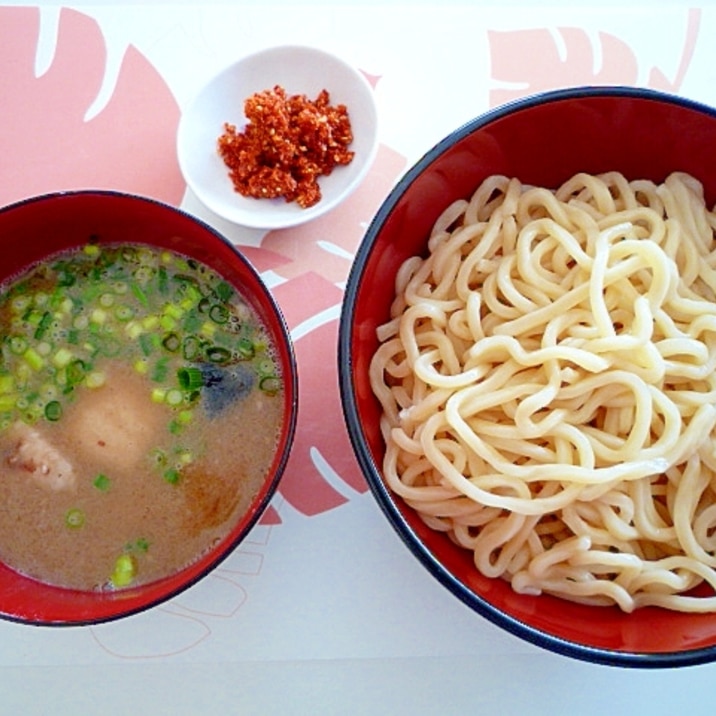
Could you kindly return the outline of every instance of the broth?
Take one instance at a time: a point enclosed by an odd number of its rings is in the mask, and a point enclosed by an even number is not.
[[[229,533],[265,480],[276,449],[283,412],[282,382],[268,334],[256,314],[222,278],[204,266],[175,253],[131,245],[91,245],[57,256],[4,286],[0,300],[1,357],[0,372],[0,559],[11,567],[46,583],[86,590],[134,586],[172,574],[198,558]]]

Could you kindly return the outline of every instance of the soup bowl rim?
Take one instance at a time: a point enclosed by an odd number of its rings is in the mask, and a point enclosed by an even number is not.
[[[41,612],[36,616],[12,613],[0,606],[0,619],[12,622],[53,627],[93,625],[113,621],[146,611],[172,599],[204,579],[213,572],[238,548],[265,513],[277,490],[290,457],[297,427],[298,395],[298,370],[295,349],[285,317],[277,301],[255,267],[236,245],[210,224],[186,210],[152,197],[120,190],[101,188],[80,188],[51,191],[26,197],[0,207],[0,215],[25,207],[76,197],[85,198],[101,197],[136,204],[144,204],[193,225],[202,235],[202,241],[222,244],[252,280],[254,285],[247,290],[246,298],[252,306],[258,290],[262,295],[274,326],[271,332],[282,345],[285,352],[284,369],[289,369],[283,380],[287,396],[282,413],[282,432],[272,462],[272,469],[261,482],[257,495],[238,519],[244,525],[232,536],[235,527],[214,547],[209,550],[208,557],[197,560],[206,564],[188,578],[182,578],[175,587],[168,589],[162,586],[165,581],[183,573],[185,568],[165,578],[112,592],[79,590],[40,583],[43,589],[70,597],[74,594],[90,599],[96,594],[98,600],[108,600],[108,608],[97,607],[97,613],[65,618],[48,618]],[[139,241],[135,243],[153,246],[152,241]],[[2,284],[12,279],[12,273],[2,279]],[[23,575],[18,575],[22,580],[37,581]],[[125,598],[129,606],[124,609],[121,605]],[[34,264],[28,263],[23,270]],[[46,256],[55,255],[49,251]]]

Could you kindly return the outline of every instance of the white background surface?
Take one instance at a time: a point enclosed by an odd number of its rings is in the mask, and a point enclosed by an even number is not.
[[[280,504],[282,524],[273,528],[257,527],[248,543],[225,566],[243,577],[230,581],[216,578],[205,581],[168,605],[117,623],[91,628],[49,630],[0,622],[0,714],[503,714],[713,714],[716,665],[652,672],[595,666],[552,654],[522,642],[475,615],[439,586],[404,548],[368,494],[352,494],[349,504],[310,519]],[[472,2],[383,2],[307,4],[294,2],[226,3],[220,5],[140,3],[73,5],[99,22],[108,46],[108,84],[127,44],[133,44],[156,66],[183,107],[208,77],[239,56],[270,45],[295,42],[319,46],[382,78],[377,86],[382,142],[413,161],[456,126],[487,109],[491,84],[486,31],[569,26],[616,34],[637,52],[643,72],[654,65],[673,76],[680,58],[689,4],[656,2],[632,7],[614,1],[593,5],[513,3],[482,7]],[[716,106],[716,11],[703,4],[699,42],[679,93]],[[237,242],[254,243],[261,237],[234,227],[220,226]],[[230,612],[236,581],[247,597],[240,609]],[[43,4],[43,20],[51,27],[59,4]],[[39,64],[52,50],[50,41],[38,50]],[[201,215],[203,209],[187,197],[187,207]],[[251,576],[253,559],[261,562],[260,575]]]

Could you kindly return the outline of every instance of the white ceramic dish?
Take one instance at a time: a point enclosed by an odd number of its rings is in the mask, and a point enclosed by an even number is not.
[[[306,222],[334,208],[358,186],[372,164],[377,148],[377,112],[372,88],[364,76],[344,61],[322,50],[299,46],[282,46],[264,50],[243,58],[217,74],[204,86],[183,113],[178,129],[177,144],[179,163],[187,183],[198,199],[217,215],[239,225],[264,229],[284,228]],[[322,197],[318,203],[306,209],[283,199],[256,199],[243,197],[235,191],[224,163],[217,151],[217,142],[226,121],[240,128],[247,122],[242,109],[245,99],[256,92],[281,85],[289,95],[302,94],[313,100],[323,88],[329,92],[331,104],[343,104],[347,107],[354,135],[350,148],[356,153],[350,165],[336,167],[330,175],[319,179]]]

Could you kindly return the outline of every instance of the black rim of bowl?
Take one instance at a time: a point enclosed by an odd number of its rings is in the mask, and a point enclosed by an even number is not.
[[[80,195],[114,197],[143,202],[183,217],[198,226],[230,249],[262,288],[268,305],[276,317],[280,338],[284,341],[291,370],[290,388],[293,399],[291,403],[286,426],[286,446],[273,474],[268,481],[264,495],[256,506],[253,514],[240,533],[223,547],[203,570],[177,587],[138,606],[104,616],[92,617],[69,621],[51,621],[33,618],[24,618],[0,612],[0,619],[38,626],[61,627],[86,626],[116,621],[148,610],[171,600],[201,581],[220,566],[242,543],[266,511],[278,488],[290,456],[297,425],[298,397],[298,374],[295,350],[287,323],[279,305],[253,265],[232,242],[209,224],[185,210],[154,198],[117,190],[99,189],[77,189],[50,192],[25,198],[0,207],[0,214],[22,206],[54,199]]]
[[[431,148],[401,176],[374,216],[358,249],[347,281],[340,319],[338,346],[339,385],[345,422],[356,457],[373,495],[382,511],[407,548],[437,580],[466,605],[489,621],[521,639],[555,653],[591,663],[622,667],[651,668],[670,668],[697,665],[716,661],[716,646],[676,652],[626,652],[583,645],[537,629],[501,611],[485,599],[471,591],[450,573],[425,547],[395,505],[393,496],[383,481],[380,469],[372,458],[360,421],[355,400],[351,354],[352,338],[352,323],[363,269],[372,251],[382,226],[417,177],[446,150],[473,132],[509,114],[538,105],[569,99],[600,97],[620,97],[653,100],[670,103],[716,117],[716,109],[695,101],[655,90],[622,86],[584,86],[543,92],[509,102],[487,111],[459,127]]]

